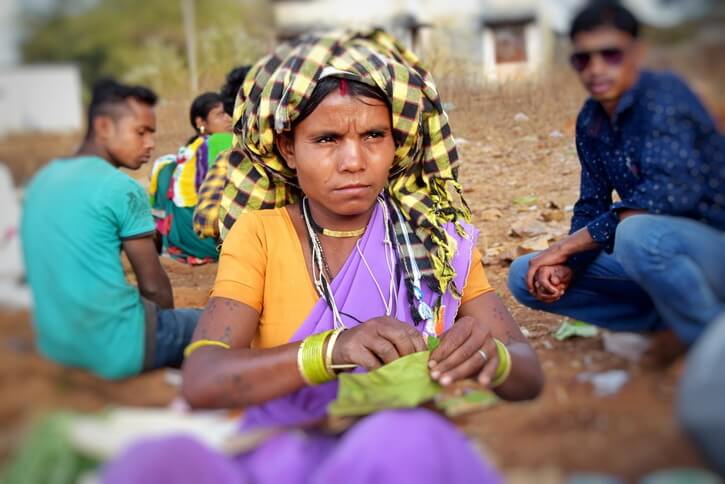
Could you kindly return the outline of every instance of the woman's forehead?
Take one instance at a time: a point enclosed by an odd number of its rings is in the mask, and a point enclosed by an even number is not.
[[[308,117],[300,123],[300,126],[312,126],[320,122],[329,123],[342,122],[346,123],[353,120],[363,124],[375,123],[379,124],[384,121],[390,122],[390,113],[387,104],[378,99],[351,95],[349,93],[343,94],[337,89],[326,96]]]

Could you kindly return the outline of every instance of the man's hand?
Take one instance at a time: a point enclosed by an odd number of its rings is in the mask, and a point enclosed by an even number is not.
[[[159,260],[152,234],[140,237],[122,240],[123,249],[127,255],[137,279],[139,290],[142,296],[158,304],[162,309],[174,308],[172,288],[168,277]]]
[[[568,288],[572,280],[573,272],[567,265],[557,265],[555,266],[544,266],[539,269],[535,275],[534,282],[534,290],[533,295],[542,302],[551,303],[558,301],[564,294]]]
[[[560,241],[554,244],[546,250],[533,257],[529,262],[529,269],[526,276],[526,280],[528,289],[531,294],[536,296],[537,289],[534,284],[537,272],[542,268],[548,266],[563,266],[567,261],[569,257],[578,253],[599,248],[598,244],[592,238],[586,226]],[[563,273],[559,280],[562,281],[565,275]],[[570,279],[571,275],[566,276]]]
[[[560,244],[554,244],[551,247],[532,258],[529,262],[529,269],[526,276],[527,286],[530,293],[536,296],[536,288],[534,284],[536,274],[541,268],[549,266],[560,266],[565,264],[568,258],[568,254],[565,253]]]

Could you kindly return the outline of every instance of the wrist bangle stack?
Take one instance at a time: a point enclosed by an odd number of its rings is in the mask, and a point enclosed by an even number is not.
[[[304,381],[309,385],[318,385],[335,379],[336,375],[329,367],[327,363],[328,359],[331,361],[332,353],[332,347],[339,334],[338,330],[331,330],[320,333],[311,335],[303,340],[299,347],[297,357],[297,363],[299,371]],[[327,346],[327,355],[325,355],[325,343],[328,339],[330,336],[330,341]]]
[[[510,352],[503,342],[497,339],[494,339],[497,348],[498,364],[494,377],[491,383],[491,388],[495,388],[503,384],[510,375],[512,367],[512,362]]]

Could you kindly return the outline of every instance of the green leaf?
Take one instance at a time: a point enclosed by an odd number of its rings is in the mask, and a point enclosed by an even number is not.
[[[517,205],[529,206],[535,204],[538,200],[538,196],[529,195],[527,196],[523,196],[517,197],[513,199],[513,203]]]
[[[566,319],[554,333],[554,338],[560,341],[575,337],[583,337],[587,338],[596,336],[598,333],[597,327],[581,321],[566,321]]]
[[[434,351],[440,344],[440,340],[437,336],[428,335],[427,338],[427,342],[428,348],[430,352]]]
[[[430,378],[428,369],[429,351],[424,351],[405,356],[378,369],[367,373],[341,374],[339,378],[339,385],[337,399],[328,406],[328,412],[331,416],[340,417],[365,415],[381,410],[395,408],[412,408],[430,400],[440,391],[441,387]]]
[[[48,483],[67,484],[76,483],[81,475],[97,467],[98,462],[81,454],[71,445],[68,428],[74,414],[62,412],[57,412],[45,416],[34,424],[29,433],[25,437],[22,444],[13,455],[0,478],[0,484],[44,484]]]

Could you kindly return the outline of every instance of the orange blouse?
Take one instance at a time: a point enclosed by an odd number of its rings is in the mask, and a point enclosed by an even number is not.
[[[228,298],[246,304],[260,313],[258,328],[252,347],[265,348],[277,346],[287,343],[315,305],[319,298],[306,267],[301,244],[286,208],[245,212],[237,220],[225,239],[220,255],[217,276],[211,296]],[[462,304],[482,294],[493,290],[488,281],[481,263],[481,253],[474,248],[471,268],[463,291]]]

